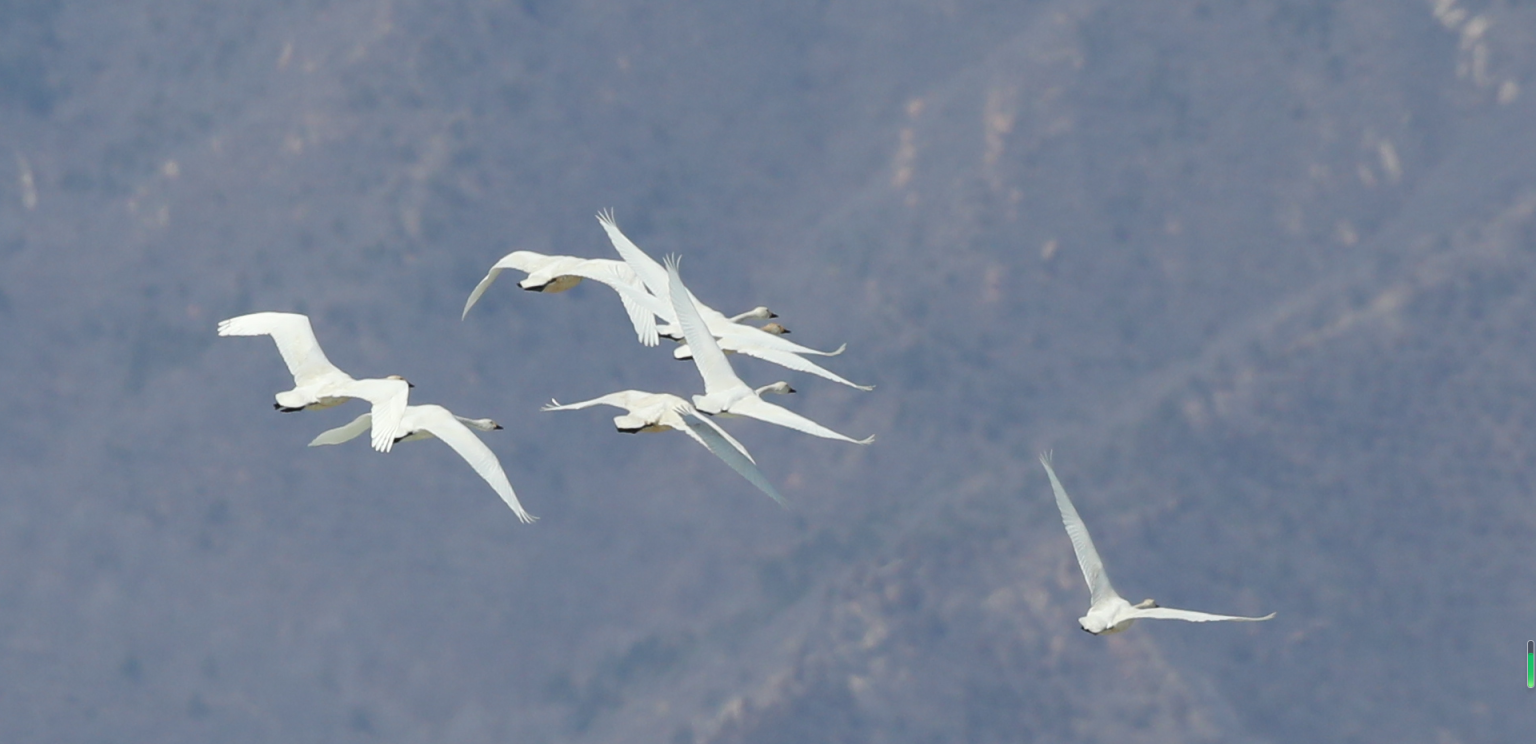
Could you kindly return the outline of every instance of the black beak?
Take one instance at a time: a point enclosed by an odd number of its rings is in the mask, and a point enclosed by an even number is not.
[[[793,394],[797,392],[794,388],[790,387],[788,387],[787,391],[789,394]]]
[[[408,389],[412,389],[416,387],[414,384],[407,381]]]
[[[504,429],[504,427],[498,424],[494,424],[494,430],[500,430]]]
[[[769,316],[768,316],[770,319],[779,317],[778,315],[770,310]]]

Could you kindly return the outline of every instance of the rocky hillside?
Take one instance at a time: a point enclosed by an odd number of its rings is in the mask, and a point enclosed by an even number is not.
[[[1528,431],[1536,424],[1536,249],[1535,10],[1516,2],[1305,0],[1106,2],[802,2],[745,8],[676,3],[365,0],[0,2],[0,220],[0,474],[0,738],[17,741],[338,742],[1515,741],[1523,730],[1520,651],[1536,630]],[[694,369],[635,343],[611,291],[586,285],[556,296],[521,293],[506,275],[461,322],[463,299],[495,259],[512,250],[612,257],[593,215],[606,206],[651,255],[680,252],[697,295],[727,313],[769,304],[806,345],[850,348],[825,365],[876,390],[866,394],[750,360],[737,366],[750,383],[788,379],[800,392],[786,405],[875,445],[832,443],[746,420],[726,421],[794,506],[787,513],[681,435],[617,435],[606,412],[539,413],[538,406],[630,388],[697,393]],[[278,415],[269,402],[288,380],[269,340],[216,338],[218,319],[259,309],[308,312],[331,360],[358,376],[406,375],[414,398],[505,424],[487,437],[537,524],[524,525],[441,443],[306,449],[307,440],[362,409]],[[1087,596],[1035,454],[1047,448],[1127,598],[1277,619],[1261,624],[1142,623],[1120,636],[1092,638],[1075,627]]]

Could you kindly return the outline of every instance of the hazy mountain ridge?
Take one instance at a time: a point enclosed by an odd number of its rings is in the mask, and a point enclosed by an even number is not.
[[[6,663],[28,680],[0,691],[13,737],[116,735],[147,740],[607,739],[828,740],[1368,738],[1364,725],[1390,715],[1401,738],[1440,727],[1452,738],[1502,738],[1502,689],[1487,667],[1515,657],[1521,594],[1529,469],[1520,463],[1529,229],[1526,95],[1499,98],[1528,68],[1529,11],[1513,5],[1392,7],[1353,3],[937,5],[888,10],[845,2],[726,14],[681,8],[336,2],[209,10],[187,3],[144,3],[100,11],[66,2],[20,26],[50,67],[6,110],[18,175],[0,181],[0,305],[13,335],[0,348],[11,498],[0,507]],[[727,312],[768,301],[813,345],[851,344],[829,367],[880,388],[868,395],[801,380],[797,409],[877,445],[854,449],[746,423],[732,426],[797,507],[787,516],[680,437],[622,437],[602,414],[538,414],[536,406],[632,386],[686,392],[698,385],[690,368],[635,345],[605,288],[529,296],[505,277],[462,324],[462,299],[493,259],[514,248],[611,256],[591,213],[606,206],[652,255],[681,250],[699,295]],[[284,375],[268,340],[214,338],[216,319],[259,308],[309,311],[331,358],[356,374],[407,373],[418,397],[509,426],[488,438],[539,524],[525,528],[440,443],[411,444],[383,460],[363,447],[305,451],[305,440],[357,411],[282,417],[267,408]],[[1282,612],[1274,623],[1242,629],[1146,627],[1105,643],[1071,627],[1086,598],[1033,455],[1051,446],[1123,590],[1219,611]],[[1446,672],[1417,679],[1406,647]]]

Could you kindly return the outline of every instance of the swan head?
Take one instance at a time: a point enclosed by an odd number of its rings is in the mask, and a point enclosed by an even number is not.
[[[792,394],[796,392],[788,383],[781,381],[759,388],[755,391],[759,396],[765,394],[771,393],[776,394]]]
[[[1148,598],[1132,606],[1137,609],[1141,609],[1156,608],[1160,606],[1152,598]]]
[[[760,330],[769,333],[777,335],[783,335],[791,333],[786,327],[779,323],[775,322],[766,324],[760,327]]]
[[[398,375],[389,375],[383,379],[394,380],[405,381],[409,388],[413,388],[416,386],[412,383],[411,383],[402,376]]]
[[[742,320],[753,319],[769,319],[779,317],[766,306],[758,306],[737,317]]]
[[[480,419],[461,419],[462,423],[467,426],[482,431],[486,431],[501,430],[505,428],[493,420],[488,418]]]

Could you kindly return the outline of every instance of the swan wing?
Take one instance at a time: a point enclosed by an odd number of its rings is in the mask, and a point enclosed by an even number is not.
[[[726,339],[722,339],[722,347],[738,353],[767,361],[789,369],[814,375],[864,391],[871,391],[875,387],[852,383],[816,364],[793,353],[749,345],[739,346]]]
[[[659,336],[656,329],[654,314],[644,309],[629,296],[620,294],[620,299],[642,345],[652,347],[659,345]]]
[[[820,437],[867,445],[876,439],[873,435],[861,440],[857,440],[829,429],[787,409],[763,400],[755,395],[733,402],[727,412],[732,414],[754,418],[765,422],[782,426]]]
[[[743,477],[786,509],[788,504],[767,479],[744,448],[713,421],[698,413],[689,406],[676,406],[673,411],[681,418],[686,427],[684,431]]]
[[[248,336],[267,335],[273,338],[282,357],[298,386],[329,376],[346,376],[326,358],[314,334],[308,317],[302,314],[277,312],[258,312],[224,320],[217,327],[219,336]]]
[[[755,465],[755,460],[741,443],[733,437],[709,417],[698,413],[697,409],[689,403],[678,398],[672,410],[676,413],[678,419],[685,425],[691,427],[700,422],[714,430],[720,438],[730,445],[742,456]]]
[[[400,379],[365,379],[353,381],[337,392],[342,396],[366,400],[372,405],[371,443],[374,449],[383,452],[389,452],[400,435],[401,423],[406,411],[409,394],[409,383]]]
[[[548,265],[556,260],[570,257],[548,256],[527,251],[515,251],[504,256],[496,262],[486,275],[476,286],[467,300],[460,320],[466,317],[471,307],[475,304],[503,270],[510,269],[530,273]]]
[[[340,444],[352,440],[371,428],[372,413],[364,413],[346,425],[328,430],[315,437],[307,446],[311,447]]]
[[[1133,609],[1129,615],[1137,619],[1172,619],[1193,622],[1226,621],[1264,621],[1275,617],[1276,612],[1260,617],[1230,616],[1178,609],[1159,607],[1140,609]]]
[[[560,404],[554,400],[542,407],[540,411],[554,411],[579,410],[599,405],[606,405],[632,410],[633,402],[638,395],[645,395],[636,391],[619,391],[581,402],[569,404]]]
[[[537,519],[523,509],[496,456],[479,438],[472,430],[462,424],[446,409],[436,406],[417,406],[413,408],[417,428],[430,432],[453,449],[485,480],[512,510],[521,522],[530,523]]]
[[[675,315],[693,355],[693,361],[698,369],[705,384],[706,394],[712,394],[735,387],[745,385],[734,372],[721,349],[701,318],[678,272],[680,257],[670,255],[667,260],[667,270],[670,299]]]
[[[798,354],[822,356],[838,356],[846,350],[846,343],[831,352],[817,350],[794,342],[779,335],[764,331],[757,327],[737,322],[733,322],[714,329],[723,341],[728,336],[738,337],[741,344],[750,345]]]
[[[610,239],[615,249],[636,274],[645,287],[657,297],[665,301],[668,290],[667,274],[663,266],[646,254],[624,235],[615,222],[612,210],[604,210],[597,215],[598,220]]]
[[[598,219],[617,251],[635,273],[642,284],[664,304],[670,302],[670,285],[665,267],[646,254],[620,231],[614,220],[611,209],[598,213]],[[699,315],[708,321],[708,326],[715,332],[731,324],[730,320],[689,293],[688,297],[694,304]],[[671,322],[671,313],[657,311],[657,316]]]
[[[1057,505],[1081,569],[1090,590],[1090,607],[1098,607],[1101,602],[1118,596],[1105,573],[1101,559],[1082,520],[1053,470],[1049,453],[1041,453],[1040,460],[1048,475],[1054,492]]]
[[[466,302],[461,315],[461,320],[467,317],[467,313],[495,280],[499,274],[503,270],[499,265],[492,268],[487,274],[476,286],[471,293]]]
[[[646,291],[643,284],[625,263],[594,259],[585,262],[572,270],[570,274],[597,281],[616,290],[641,343],[646,346],[657,346],[659,341],[655,319],[658,314],[668,318],[670,308]]]

